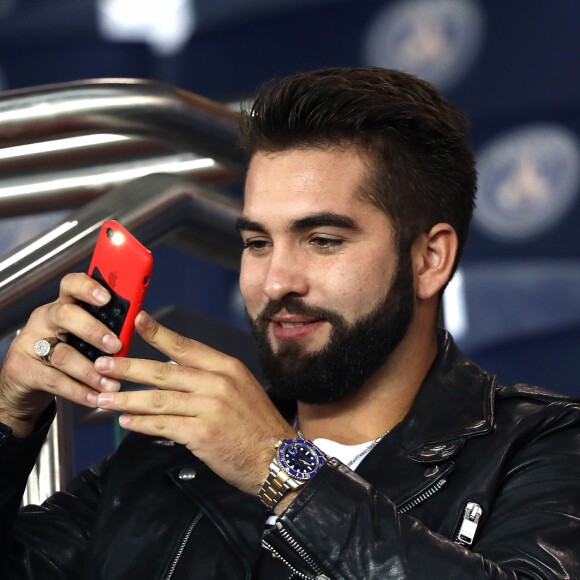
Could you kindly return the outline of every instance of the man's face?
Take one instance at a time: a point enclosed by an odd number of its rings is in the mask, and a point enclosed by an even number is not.
[[[399,262],[395,253],[392,227],[386,215],[360,195],[368,168],[355,150],[320,150],[302,149],[273,154],[258,153],[252,159],[247,176],[244,209],[240,223],[245,245],[241,266],[240,287],[258,344],[265,372],[276,394],[309,402],[328,402],[342,398],[357,388],[385,361],[404,335],[412,317],[414,300],[412,269],[407,261]]]

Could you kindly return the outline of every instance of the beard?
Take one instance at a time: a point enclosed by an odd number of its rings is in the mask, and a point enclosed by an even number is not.
[[[372,311],[350,324],[338,312],[328,309],[308,306],[298,297],[289,295],[280,300],[269,301],[256,320],[249,320],[256,342],[260,361],[269,392],[275,399],[316,404],[337,402],[356,392],[371,375],[387,362],[406,334],[414,313],[414,290],[412,266],[410,256],[401,254],[390,287],[384,300]],[[290,341],[282,344],[277,352],[273,351],[268,335],[270,318],[282,310],[298,315],[327,320],[332,328],[328,342],[322,349],[311,353],[304,352],[300,342]]]

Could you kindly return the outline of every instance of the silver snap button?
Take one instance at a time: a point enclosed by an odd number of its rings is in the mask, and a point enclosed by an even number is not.
[[[196,476],[196,471],[194,468],[188,467],[187,468],[183,468],[180,472],[178,476],[180,480],[186,481],[194,479]]]
[[[430,466],[425,472],[424,476],[427,477],[431,477],[438,473],[439,471],[439,466]]]

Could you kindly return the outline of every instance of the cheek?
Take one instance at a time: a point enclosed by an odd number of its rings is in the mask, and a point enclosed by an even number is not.
[[[362,262],[358,262],[347,268],[343,268],[333,273],[333,286],[335,292],[347,298],[353,299],[355,303],[359,304],[363,309],[366,302],[373,301],[374,297],[382,297],[389,284],[390,274],[385,268],[376,264],[366,264]]]
[[[258,305],[259,298],[262,294],[261,289],[261,281],[255,270],[250,270],[244,267],[243,259],[242,261],[239,279],[239,287],[242,298],[249,314],[253,317],[257,312],[259,304]]]
[[[382,264],[368,264],[361,261],[334,273],[333,278],[332,291],[334,295],[340,297],[346,315],[351,314],[355,316],[372,311],[377,304],[383,300],[389,288],[392,272]]]

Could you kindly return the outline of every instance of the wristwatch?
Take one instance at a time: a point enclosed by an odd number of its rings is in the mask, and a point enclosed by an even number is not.
[[[269,510],[273,509],[287,492],[297,489],[314,477],[325,462],[325,457],[312,442],[301,438],[283,440],[276,443],[274,457],[269,467],[269,473],[259,492],[259,498]]]

